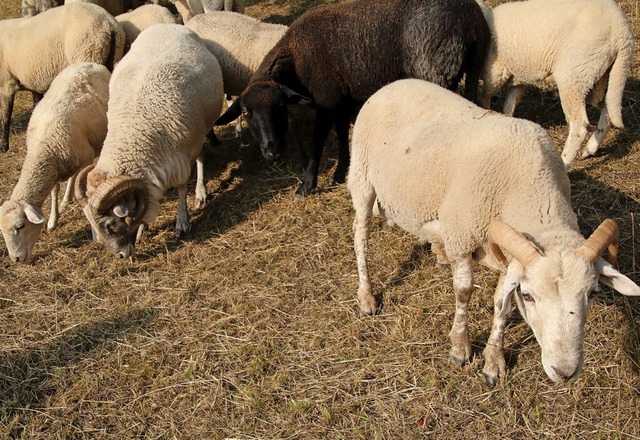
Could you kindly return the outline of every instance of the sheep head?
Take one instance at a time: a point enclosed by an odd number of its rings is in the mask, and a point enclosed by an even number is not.
[[[280,158],[284,151],[284,141],[288,126],[288,115],[287,104],[311,104],[311,99],[297,93],[285,86],[274,81],[255,81],[249,84],[243,92],[227,110],[227,111],[216,120],[215,125],[224,125],[233,121],[242,115],[247,123],[253,135],[258,141],[263,155],[267,162],[271,163]]]
[[[549,378],[555,382],[561,383],[575,379],[582,368],[583,361],[584,327],[589,308],[592,293],[598,288],[598,280],[623,294],[634,296],[640,295],[640,288],[633,281],[621,274],[601,257],[604,251],[609,248],[609,256],[612,261],[617,253],[618,229],[614,220],[607,219],[580,247],[553,245],[543,251],[516,230],[499,221],[492,221],[488,233],[490,247],[498,260],[507,261],[500,249],[507,251],[512,257],[507,267],[507,272],[502,290],[503,296],[502,316],[507,315],[513,297],[521,314],[531,328],[542,350],[542,364]]]
[[[136,236],[139,227],[142,223],[148,204],[148,195],[145,183],[140,179],[124,175],[109,177],[102,173],[87,167],[79,173],[76,179],[75,195],[92,227],[96,234],[98,240],[104,243],[118,258],[126,258],[134,254]]]
[[[36,242],[40,235],[44,222],[44,217],[38,208],[28,203],[21,201],[7,200],[0,208],[0,229],[4,238],[10,258],[13,262],[29,262],[32,257],[32,251]]]

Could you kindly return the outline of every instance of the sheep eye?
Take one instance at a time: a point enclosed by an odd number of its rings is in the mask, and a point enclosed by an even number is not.
[[[22,230],[25,226],[25,225],[23,222],[22,224],[16,225],[15,230],[16,228],[16,231]]]
[[[245,107],[243,107],[242,110],[242,114],[243,116],[247,116],[249,113],[248,109]]]
[[[109,235],[113,235],[114,234],[115,222],[112,220],[109,221],[105,223],[105,228],[107,232]]]
[[[524,301],[531,302],[536,302],[530,293],[522,292],[521,294]]]

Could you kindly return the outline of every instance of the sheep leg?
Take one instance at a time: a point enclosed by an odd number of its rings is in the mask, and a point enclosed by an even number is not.
[[[303,165],[305,169],[304,173],[303,182],[296,192],[296,198],[303,197],[309,194],[317,185],[317,180],[319,169],[319,165],[325,143],[328,137],[333,121],[332,114],[324,110],[318,109],[316,113],[316,117],[312,139],[312,146],[313,150],[311,154],[306,153],[302,156],[308,158],[308,162]]]
[[[59,208],[58,207],[58,198],[60,186],[57,181],[51,191],[51,204],[50,213],[47,225],[47,231],[51,231],[56,227],[58,219]]]
[[[2,143],[0,146],[0,152],[7,152],[9,148],[10,122],[14,104],[14,98],[15,94],[13,93],[9,95],[0,95],[0,109],[2,112],[0,115],[0,126],[2,129]]]
[[[237,139],[241,139],[242,137],[242,119],[243,117],[241,113],[240,116],[236,119],[235,128],[235,138]],[[227,108],[228,108],[232,105],[234,101],[230,95],[226,95],[227,101]]]
[[[204,183],[204,174],[203,159],[203,155],[201,152],[196,159],[196,176],[195,199],[196,199],[195,208],[198,209],[204,207],[206,200],[207,195],[206,190]]]
[[[508,88],[507,95],[503,107],[503,113],[512,116],[514,115],[516,107],[524,94],[526,90],[525,86],[519,85],[521,86],[513,86]]]
[[[453,362],[460,366],[464,365],[469,359],[472,353],[468,330],[468,318],[467,309],[469,300],[473,290],[473,275],[471,263],[471,255],[467,255],[462,258],[452,262],[454,292],[456,296],[456,310],[452,327],[449,335],[452,345],[450,352],[450,357]]]
[[[343,184],[346,180],[346,175],[350,165],[349,144],[349,132],[351,113],[350,108],[342,108],[336,116],[335,120],[337,137],[339,146],[339,153],[338,162],[332,181],[332,185],[336,185]]]
[[[567,88],[559,88],[559,93],[562,107],[566,118],[569,123],[569,133],[564,146],[561,156],[567,170],[570,165],[575,159],[580,148],[588,132],[589,121],[587,116],[584,96],[580,97],[577,93]],[[559,79],[557,84],[561,85]]]
[[[176,221],[176,236],[181,237],[188,233],[190,229],[189,216],[187,205],[187,184],[178,187],[178,211]]]
[[[442,243],[434,242],[432,243],[431,244],[431,248],[432,252],[436,255],[436,260],[437,264],[444,265],[450,264],[449,263],[444,246]]]
[[[609,129],[609,125],[607,119],[608,115],[608,111],[606,106],[603,101],[599,106],[600,111],[600,115],[596,130],[595,131],[587,143],[584,150],[581,155],[581,158],[586,158],[595,155],[598,149],[606,135]]]
[[[483,352],[484,362],[483,375],[487,384],[491,389],[495,386],[500,376],[504,376],[506,372],[506,364],[504,356],[503,341],[507,315],[501,317],[501,312],[503,305],[504,294],[503,293],[503,287],[505,275],[501,273],[494,295],[494,317],[491,332],[485,348]]]
[[[67,180],[65,191],[62,202],[59,207],[59,211],[61,211],[65,208],[68,203],[70,203],[73,197],[74,188],[75,184],[75,180],[77,175],[77,173],[76,173]]]
[[[361,313],[368,315],[372,315],[376,313],[377,309],[377,302],[372,293],[372,289],[368,272],[367,261],[368,243],[372,210],[375,199],[375,194],[371,188],[358,188],[357,194],[353,189],[357,185],[352,183],[353,204],[356,212],[353,225],[354,237],[354,246],[356,257],[359,280],[359,286],[357,296]],[[358,191],[364,189],[364,191]]]

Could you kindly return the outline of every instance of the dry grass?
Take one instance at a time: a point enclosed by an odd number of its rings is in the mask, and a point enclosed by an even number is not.
[[[36,247],[34,264],[13,266],[5,256],[0,262],[0,436],[24,438],[203,438],[278,439],[339,438],[395,439],[412,438],[640,438],[640,303],[624,299],[606,288],[597,296],[587,323],[584,370],[575,384],[563,387],[550,383],[540,365],[540,350],[529,329],[514,312],[506,336],[508,376],[492,391],[482,382],[480,354],[490,330],[494,274],[480,267],[476,270],[478,289],[471,306],[471,330],[476,356],[461,370],[448,361],[448,333],[454,309],[450,271],[435,264],[435,258],[400,230],[377,224],[372,232],[370,263],[375,288],[385,302],[381,316],[360,317],[355,299],[357,280],[351,230],[352,207],[345,187],[323,190],[300,202],[291,201],[299,176],[295,154],[279,168],[268,169],[253,145],[239,147],[230,129],[220,132],[224,144],[207,154],[208,205],[193,215],[193,230],[187,241],[176,240],[173,224],[177,205],[174,192],[168,195],[160,216],[143,238],[135,261],[117,261],[91,241],[87,223],[75,204],[62,214],[60,229],[45,235]],[[607,216],[621,223],[621,271],[640,281],[640,85],[638,55],[624,101],[625,131],[612,131],[599,157],[577,163],[571,174],[575,206],[585,235]],[[24,157],[24,134],[30,112],[30,94],[21,93],[16,104],[10,152],[0,157],[0,200],[9,196]],[[542,123],[561,146],[567,131],[556,95],[533,91],[526,96],[518,114]],[[319,0],[269,0],[249,2],[248,13],[263,19],[287,23]],[[637,0],[620,0],[633,22],[636,35],[640,35],[640,12]],[[0,0],[1,18],[19,15],[19,0]],[[332,144],[319,183],[325,188],[337,155]]]

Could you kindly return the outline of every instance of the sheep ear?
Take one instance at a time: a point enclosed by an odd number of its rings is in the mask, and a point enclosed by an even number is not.
[[[615,290],[625,296],[640,296],[640,287],[630,279],[622,274],[602,258],[600,258],[595,262],[595,267],[599,274],[600,274],[599,281]]]
[[[225,125],[237,119],[240,115],[242,110],[241,99],[237,98],[224,114],[221,115],[214,123],[215,126]]]
[[[286,98],[287,104],[304,105],[309,105],[313,102],[311,98],[300,94],[285,86],[281,84],[280,88],[284,94]]]
[[[32,205],[26,204],[24,207],[24,212],[26,216],[29,221],[30,222],[34,224],[42,224],[45,220],[43,215],[34,207]]]
[[[500,313],[500,317],[504,317],[511,311],[511,302],[513,294],[520,283],[523,271],[523,269],[519,262],[513,260],[508,266],[503,285],[503,304]]]

